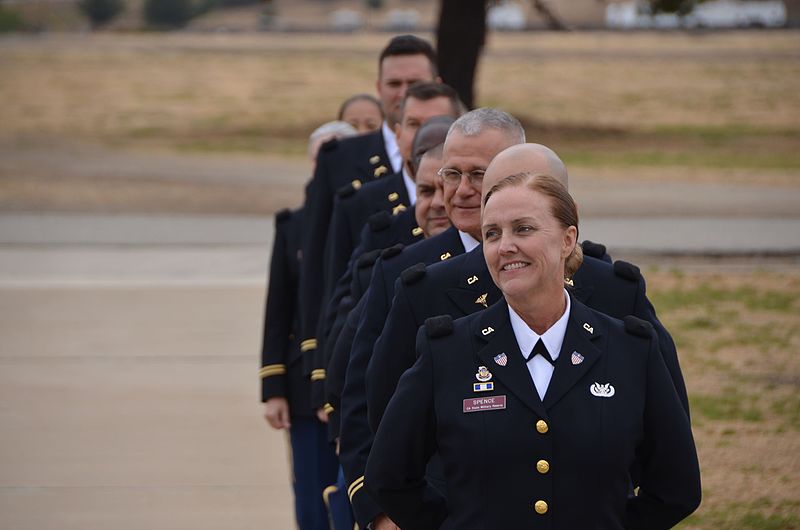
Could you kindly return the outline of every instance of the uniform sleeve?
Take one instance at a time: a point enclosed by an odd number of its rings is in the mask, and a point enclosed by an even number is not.
[[[328,429],[330,439],[332,440],[340,436],[341,418],[341,401],[343,389],[345,383],[346,371],[359,318],[363,309],[363,303],[359,303],[348,314],[340,332],[333,343],[332,353],[329,365],[325,388],[326,392],[326,403],[330,407]]]
[[[412,305],[405,285],[398,279],[395,289],[395,296],[384,329],[375,345],[367,371],[366,382],[366,391],[368,406],[368,414],[371,430],[376,431],[391,398],[403,373],[413,365],[416,359],[416,353],[414,341],[418,328]]]
[[[646,295],[646,286],[644,278],[639,276],[638,287],[634,315],[650,322],[656,330],[660,352],[685,412],[689,416],[689,402],[685,383],[679,363],[676,346],[671,336],[658,318],[654,307]]]
[[[312,372],[314,368],[313,355],[317,346],[316,329],[321,309],[320,304],[322,293],[323,272],[322,267],[325,240],[333,206],[333,192],[330,188],[331,173],[330,167],[336,160],[335,151],[321,151],[318,160],[314,175],[306,190],[307,194],[304,209],[306,217],[305,229],[302,245],[302,256],[299,293],[300,305],[302,309],[301,319],[300,342],[303,355],[305,373],[315,379],[325,379],[324,371]]]
[[[357,521],[362,528],[381,513],[369,495],[357,485],[363,481],[367,459],[372,445],[373,435],[368,422],[365,382],[366,370],[373,351],[373,346],[382,330],[387,310],[386,290],[384,285],[381,263],[380,260],[373,269],[373,278],[365,295],[364,308],[355,336],[346,375],[342,398],[341,434],[340,439],[340,460],[346,478],[350,487],[350,498]]]
[[[423,328],[418,337],[420,355],[414,366],[402,376],[395,394],[392,398],[376,435],[367,465],[365,483],[367,488],[383,510],[401,529],[437,530],[447,516],[445,499],[428,486],[425,477],[426,465],[436,450],[436,424],[433,393],[434,381],[431,353]]]
[[[684,411],[658,348],[658,344],[654,337],[651,341],[647,367],[647,385],[644,418],[644,438],[637,452],[637,461],[641,466],[641,478],[638,496],[629,499],[627,508],[628,522],[626,528],[647,530],[671,528],[694,511],[700,505],[701,493],[699,463],[689,421]]]
[[[276,222],[276,228],[271,260],[265,312],[260,375],[262,383],[262,401],[264,402],[273,397],[286,395],[286,359],[289,353],[290,337],[296,301],[296,286],[291,279],[286,230],[287,223]]]

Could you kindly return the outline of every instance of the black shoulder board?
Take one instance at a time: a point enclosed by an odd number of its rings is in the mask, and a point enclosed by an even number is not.
[[[368,218],[368,222],[372,231],[377,232],[383,230],[387,228],[391,225],[392,220],[392,216],[386,211],[381,211],[372,215]]]
[[[653,330],[653,326],[650,322],[646,321],[632,315],[624,316],[624,320],[626,331],[631,334],[646,338],[650,338]]]
[[[589,240],[586,240],[581,244],[583,253],[588,256],[599,259],[601,259],[606,255],[607,251],[605,245],[598,243],[593,242]]]
[[[352,183],[348,183],[337,190],[337,196],[340,198],[346,198],[354,194],[358,190]]]
[[[453,330],[453,318],[449,315],[441,315],[427,318],[424,323],[426,328],[428,337],[434,338],[446,336],[452,334]]]
[[[380,253],[382,259],[386,260],[398,255],[403,250],[404,246],[402,243],[398,243],[381,251],[381,255]]]
[[[288,220],[291,216],[291,210],[287,208],[279,211],[275,214],[275,218],[277,223],[280,223]]]
[[[641,277],[640,271],[638,267],[630,263],[620,260],[613,263],[613,268],[616,275],[629,280],[634,281],[639,281]]]
[[[382,249],[376,249],[365,253],[360,256],[358,260],[358,268],[365,268],[373,266],[375,262],[381,254]]]
[[[412,284],[416,282],[423,277],[426,273],[426,265],[423,263],[418,263],[404,270],[401,274],[401,278],[404,284],[408,285]]]
[[[321,144],[320,149],[322,151],[329,151],[337,147],[339,142],[338,138],[333,138]]]

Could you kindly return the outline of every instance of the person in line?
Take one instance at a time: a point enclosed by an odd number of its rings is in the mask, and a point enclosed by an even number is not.
[[[292,455],[292,478],[296,521],[300,530],[329,530],[328,515],[323,499],[323,490],[336,480],[339,466],[333,446],[328,443],[326,425],[318,420],[315,409],[311,403],[310,381],[305,375],[297,336],[301,312],[299,304],[298,291],[301,257],[300,243],[304,229],[304,212],[302,208],[293,211],[286,208],[275,215],[275,234],[271,258],[264,321],[260,375],[261,383],[261,400],[264,404],[264,418],[273,429],[287,431]],[[346,122],[334,121],[322,125],[313,131],[309,138],[309,153],[314,163],[320,144],[327,140],[355,135],[356,131]]]
[[[350,97],[343,102],[338,113],[338,120],[347,122],[360,134],[370,133],[376,131],[380,128],[384,118],[383,111],[379,100],[373,96],[368,94],[357,94]]]
[[[367,465],[365,486],[387,515],[403,530],[513,528],[592,528],[665,529],[673,526],[697,509],[701,496],[699,467],[691,427],[658,348],[658,339],[651,325],[633,316],[620,321],[589,308],[569,294],[563,283],[581,265],[577,207],[564,186],[550,175],[519,173],[504,177],[484,195],[481,223],[484,255],[492,278],[504,297],[486,310],[454,321],[448,316],[430,318],[417,335],[418,361],[401,379],[378,430]],[[429,459],[437,450],[444,464],[447,499],[426,484],[425,469]],[[639,489],[631,496],[633,482]]]

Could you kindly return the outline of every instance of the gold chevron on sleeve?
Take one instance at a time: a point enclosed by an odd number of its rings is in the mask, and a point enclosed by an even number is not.
[[[362,476],[357,479],[349,486],[348,491],[348,496],[351,502],[354,496],[364,485],[364,476]]]
[[[286,366],[283,364],[274,364],[270,365],[263,366],[259,371],[260,378],[264,378],[269,376],[282,375],[286,373]]]
[[[310,377],[311,381],[313,381],[322,380],[326,378],[326,370],[324,369],[315,369],[311,371]]]
[[[306,352],[310,350],[315,350],[317,347],[317,338],[311,338],[305,340],[301,342],[301,352]]]

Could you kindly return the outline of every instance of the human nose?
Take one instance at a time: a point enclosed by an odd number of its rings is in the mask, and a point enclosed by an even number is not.
[[[508,254],[516,252],[517,249],[513,235],[507,232],[503,232],[500,237],[498,249],[501,254]]]

